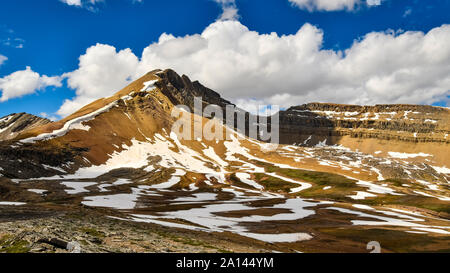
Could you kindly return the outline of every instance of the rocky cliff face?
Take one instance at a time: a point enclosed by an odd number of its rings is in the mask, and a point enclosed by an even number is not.
[[[180,76],[174,71],[169,69],[164,71],[159,71],[157,74],[162,80],[156,84],[161,89],[162,93],[168,97],[174,105],[187,105],[193,112],[194,104],[194,97],[201,97],[203,101],[204,105],[213,104],[224,108],[232,103],[224,99],[216,92],[204,86],[197,81],[192,82],[187,75]]]
[[[18,134],[27,130],[31,129],[47,124],[51,122],[50,120],[35,116],[30,114],[24,113],[20,113],[18,114],[13,114],[0,118],[0,141],[8,140],[15,138]]]
[[[302,145],[315,145],[326,139],[326,144],[335,144],[339,137],[349,136],[355,138],[371,138],[383,140],[396,140],[416,143],[421,142],[450,143],[449,133],[450,111],[446,108],[417,105],[384,105],[366,106],[311,103],[290,108],[280,113],[281,134],[283,143],[294,143]]]

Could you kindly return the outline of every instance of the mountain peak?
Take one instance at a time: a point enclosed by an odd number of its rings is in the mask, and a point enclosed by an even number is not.
[[[212,104],[218,105],[221,107],[232,104],[231,102],[222,98],[220,94],[211,89],[206,87],[197,80],[193,81],[186,75],[181,75],[172,69],[161,70],[160,68],[149,72],[144,76],[130,85],[136,84],[145,85],[145,82],[152,80],[159,80],[153,84],[175,105],[187,105],[192,111],[194,107],[194,97],[201,97],[205,105]],[[121,90],[120,94],[124,94],[128,91],[133,91],[126,87],[127,91],[123,92]]]
[[[50,120],[22,112],[23,113],[14,113],[0,118],[0,141],[9,140],[14,138],[21,133],[28,130],[47,124],[51,123]]]

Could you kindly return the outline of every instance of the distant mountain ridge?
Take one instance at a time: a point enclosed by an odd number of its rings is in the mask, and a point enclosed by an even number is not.
[[[60,121],[53,122],[26,114],[13,115],[3,123],[3,139],[19,143],[13,146],[15,151],[11,151],[11,145],[5,142],[0,149],[0,156],[15,154],[35,159],[34,168],[21,172],[21,176],[36,176],[41,172],[58,174],[58,171],[35,167],[39,165],[59,166],[72,156],[76,156],[70,168],[73,172],[82,166],[98,165],[106,162],[112,153],[120,151],[124,142],[129,146],[133,139],[143,141],[164,129],[167,133],[175,120],[171,115],[171,110],[177,105],[186,105],[193,111],[195,97],[202,97],[203,107],[214,104],[224,108],[232,103],[197,81],[192,81],[185,75],[181,76],[171,69],[151,71],[110,97],[99,99]],[[448,165],[447,155],[450,150],[449,125],[450,113],[448,109],[438,107],[414,105],[386,105],[364,106],[323,103],[309,103],[280,111],[280,140],[281,144],[309,147],[328,145],[340,145],[369,154],[386,156],[390,152],[413,153],[421,153],[433,155],[438,165]],[[23,168],[20,164],[12,163],[10,170]],[[251,114],[240,109],[245,112],[247,124]],[[14,121],[21,121],[16,125],[8,127]]]
[[[392,139],[415,142],[437,142],[450,143],[450,138],[447,137],[450,132],[450,110],[446,108],[421,105],[410,105],[400,104],[368,106],[348,105],[324,103],[310,103],[299,106],[292,107],[282,113],[283,119],[281,124],[300,126],[296,129],[300,132],[313,128],[319,129],[328,128],[335,132],[330,134],[332,136],[355,135],[355,137],[370,137],[384,139]],[[366,131],[378,130],[375,134]],[[383,130],[386,134],[379,134],[379,130]],[[348,130],[359,130],[357,133]]]

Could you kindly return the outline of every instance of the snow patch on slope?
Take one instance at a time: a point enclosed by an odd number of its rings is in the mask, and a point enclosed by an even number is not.
[[[388,152],[389,155],[394,158],[406,159],[410,158],[423,157],[430,157],[433,155],[422,153],[406,153],[392,152]]]
[[[115,101],[95,111],[85,115],[66,122],[62,128],[55,130],[50,133],[46,133],[33,137],[21,140],[22,143],[33,143],[37,141],[43,141],[48,140],[54,138],[63,136],[73,129],[78,129],[83,128],[82,130],[88,131],[87,127],[81,124],[85,122],[89,121],[93,119],[97,116],[103,113],[108,111],[118,103]]]

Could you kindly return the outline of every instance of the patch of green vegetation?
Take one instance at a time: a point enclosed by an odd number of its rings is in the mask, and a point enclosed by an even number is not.
[[[174,236],[173,241],[189,245],[194,246],[199,246],[207,248],[214,249],[218,250],[218,248],[214,246],[208,244],[202,241],[197,240],[190,238],[175,237]]]
[[[210,245],[205,242],[186,237],[181,237],[169,231],[162,229],[157,228],[155,229],[150,229],[146,228],[144,229],[138,228],[134,226],[130,226],[132,227],[127,227],[128,230],[132,230],[137,233],[141,233],[150,235],[154,235],[155,234],[163,238],[169,239],[175,242],[182,243],[187,245],[196,246],[201,246],[207,248],[216,250],[218,252],[227,253],[228,251],[217,247],[212,245]],[[115,251],[119,253],[119,250]],[[140,241],[139,239],[135,241]],[[121,223],[123,222],[118,222]]]
[[[297,194],[300,196],[310,198],[314,197],[317,198],[332,199],[338,201],[349,201],[349,195],[353,195],[355,191],[363,191],[366,189],[357,185],[355,180],[350,179],[340,175],[330,173],[310,171],[306,170],[281,168],[269,163],[266,163],[258,161],[254,161],[254,163],[265,168],[265,171],[279,174],[299,181],[303,181],[311,184],[312,187]],[[322,189],[327,186],[332,187],[327,190]]]
[[[398,205],[414,207],[421,208],[437,212],[441,212],[445,213],[450,214],[450,206],[444,201],[435,198],[423,196],[407,195],[400,195],[402,196],[394,195],[385,195],[385,196],[373,198],[363,199],[365,200],[359,200],[360,203],[373,206],[380,205]]]
[[[0,239],[0,245],[3,245],[10,241],[12,238],[12,236],[8,234],[7,235],[3,235]]]
[[[224,253],[226,254],[235,253],[233,251],[222,249],[218,249],[219,254],[220,253]]]
[[[79,241],[83,246],[87,246],[90,244],[85,240],[79,240]]]
[[[24,240],[14,240],[12,236],[10,235],[4,235],[0,240],[0,253],[28,253],[30,250],[30,243]]]
[[[306,170],[281,168],[269,163],[259,162],[258,160],[257,164],[263,166],[267,172],[274,172],[291,178],[303,180],[303,181],[313,183],[319,186],[331,186],[344,188],[348,188],[353,186],[357,181],[345,177],[340,175],[330,173],[310,171]]]
[[[357,243],[361,243],[364,245],[371,241],[375,241],[379,242],[383,250],[387,251],[403,253],[412,252],[445,252],[449,250],[448,245],[442,240],[436,240],[424,234],[413,234],[398,230],[391,230],[374,228],[372,229],[347,229],[327,228],[323,228],[318,231],[337,237],[339,241],[352,241]],[[362,249],[363,253],[366,249]]]
[[[80,230],[88,235],[92,236],[93,237],[99,238],[103,238],[105,237],[105,233],[97,230],[93,228],[86,227],[82,227]]]
[[[266,188],[264,189],[274,192],[279,192],[279,191],[287,193],[293,188],[299,187],[299,185],[293,183],[287,182],[279,178],[274,177],[269,175],[260,173],[256,173],[255,176],[256,181],[260,184]]]
[[[175,235],[168,232],[156,230],[152,230],[151,233],[153,233],[157,234],[162,237],[167,238],[176,242],[185,244],[193,246],[201,246],[207,248],[214,249],[222,253],[228,253],[224,250],[212,245],[210,245],[202,241],[201,241],[186,237],[180,237]]]
[[[390,183],[397,187],[402,187],[403,184],[409,184],[409,181],[404,179],[403,179],[389,178],[391,179],[387,179],[381,182],[388,183]]]
[[[356,191],[367,191],[367,188],[357,185],[357,181],[337,174],[296,169],[291,169],[281,168],[269,163],[262,162],[254,160],[253,163],[259,166],[264,167],[266,171],[276,173],[294,179],[312,184],[311,188],[301,191],[298,195],[302,197],[313,198],[320,198],[332,200],[340,202],[353,201],[347,196],[354,195]],[[450,214],[450,207],[446,202],[431,197],[411,195],[384,195],[374,198],[367,198],[363,200],[359,200],[359,203],[375,206],[380,205],[401,205],[414,207]],[[391,178],[381,182],[386,183],[390,183],[396,187],[402,187],[402,184],[409,184],[408,180]],[[326,186],[332,187],[327,190],[322,189]],[[262,180],[257,182],[263,184]]]

